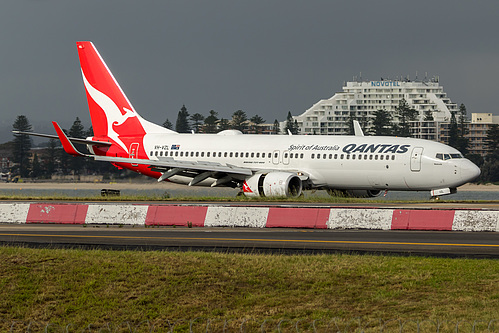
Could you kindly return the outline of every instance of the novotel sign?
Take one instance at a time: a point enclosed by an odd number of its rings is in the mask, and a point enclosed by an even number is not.
[[[371,81],[371,86],[384,87],[400,87],[400,81]]]

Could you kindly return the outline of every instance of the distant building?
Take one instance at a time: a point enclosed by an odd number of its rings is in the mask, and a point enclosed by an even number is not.
[[[378,110],[386,110],[394,117],[395,110],[401,100],[405,99],[410,107],[419,112],[418,121],[413,124],[414,136],[419,137],[436,139],[438,128],[436,122],[450,121],[452,111],[458,111],[458,106],[449,99],[439,83],[438,76],[429,80],[417,81],[403,80],[357,81],[347,82],[342,90],[330,98],[319,101],[301,115],[292,117],[297,121],[301,134],[341,135],[348,134],[348,122],[352,114],[363,125],[369,129],[374,118],[374,112]],[[428,113],[432,115],[434,123],[423,121]]]
[[[499,124],[499,116],[495,116],[490,113],[472,113],[471,122],[466,123],[466,127],[468,131],[467,138],[469,138],[469,152],[472,154],[478,154],[484,157],[487,153],[485,143],[488,131],[493,124]],[[439,133],[440,133],[438,141],[447,144],[449,139],[450,122],[443,122],[439,124]]]

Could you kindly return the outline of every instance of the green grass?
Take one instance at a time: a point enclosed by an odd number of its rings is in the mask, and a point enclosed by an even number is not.
[[[266,319],[276,322],[282,319],[330,320],[336,317],[349,319],[360,317],[365,321],[375,321],[379,318],[387,319],[470,320],[490,320],[499,318],[499,260],[486,260],[340,255],[295,256],[246,254],[157,252],[42,249],[0,247],[0,323],[2,332],[6,330],[6,323],[12,320],[50,322],[61,324],[71,323],[81,328],[89,324],[102,325],[107,322],[120,323],[127,321],[138,323],[147,320],[154,323],[166,320],[205,318],[238,320],[248,318]]]

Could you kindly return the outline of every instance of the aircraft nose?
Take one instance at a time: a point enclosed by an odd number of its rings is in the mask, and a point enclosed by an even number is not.
[[[478,166],[477,166],[472,162],[468,160],[465,161],[467,162],[463,164],[461,170],[461,176],[464,182],[469,182],[475,179],[479,176],[481,172]]]

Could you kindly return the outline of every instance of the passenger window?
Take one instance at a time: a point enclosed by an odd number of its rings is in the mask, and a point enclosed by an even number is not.
[[[172,150],[170,153],[170,156],[173,156],[174,154],[174,152]]]
[[[219,152],[218,155],[218,157],[222,157],[222,152]]]
[[[191,152],[191,157],[194,157],[194,152]]]
[[[246,151],[245,157],[248,158],[249,157],[249,153],[247,152]],[[276,157],[277,157],[277,156],[276,155]]]
[[[329,159],[332,159],[332,154],[329,154]]]
[[[301,160],[302,158],[303,160],[304,155],[302,152],[300,155]]]
[[[177,157],[179,156],[179,152],[177,150],[175,153],[176,158]]]
[[[251,156],[252,159],[254,157],[254,153],[252,151]]]
[[[338,154],[334,154],[334,159],[337,159],[338,158]]]
[[[235,156],[237,159],[238,155],[238,152],[235,152]]]
[[[229,154],[229,157],[233,157],[233,153],[231,151]]]
[[[311,154],[311,159],[314,159],[315,155],[316,154]]]
[[[227,152],[224,152],[224,157],[227,157]]]
[[[183,152],[180,152],[180,156],[183,157]]]
[[[378,155],[376,155],[374,156],[375,160],[378,160]]]
[[[395,155],[392,155],[392,158],[390,159],[395,160]]]
[[[356,157],[356,155],[352,155],[352,159],[355,159]]]
[[[383,160],[384,158],[384,156],[382,155],[380,155],[380,160]]]
[[[256,158],[259,158],[260,157],[260,153],[256,153]]]
[[[199,157],[199,152],[196,152],[195,156],[198,157]]]
[[[276,159],[278,157],[278,153],[275,153],[274,156]]]
[[[346,156],[346,159],[350,159],[350,155],[348,153]]]
[[[369,155],[369,160],[372,160],[373,159],[373,155]]]
[[[386,155],[386,160],[389,160],[390,158],[390,156],[388,155]]]
[[[326,159],[326,156],[328,155],[324,154],[323,155],[323,159]]]
[[[367,160],[368,159],[368,155],[364,155],[364,160]]]
[[[344,154],[341,154],[340,157],[340,159],[344,159]]]
[[[204,157],[204,152],[201,152],[201,157]]]
[[[320,154],[317,154],[317,159],[320,159]]]
[[[207,152],[207,157],[210,157],[210,152]]]

